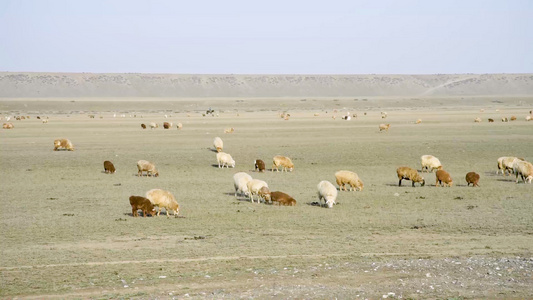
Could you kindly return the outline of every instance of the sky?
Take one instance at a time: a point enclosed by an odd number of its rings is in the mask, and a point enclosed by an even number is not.
[[[499,73],[533,73],[533,0],[326,0],[275,0],[263,1],[241,0],[170,0],[166,1],[116,0],[0,0],[0,71],[25,72],[156,73],[203,74],[412,74]]]

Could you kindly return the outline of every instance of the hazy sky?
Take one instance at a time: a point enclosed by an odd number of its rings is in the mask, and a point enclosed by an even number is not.
[[[533,0],[439,0],[378,0],[374,1],[340,0],[272,0],[264,1],[242,0],[212,0],[154,1],[120,0],[113,1],[77,0],[52,1],[40,0],[0,0],[0,71],[186,73],[252,74],[256,73],[357,74],[514,73],[533,73]]]

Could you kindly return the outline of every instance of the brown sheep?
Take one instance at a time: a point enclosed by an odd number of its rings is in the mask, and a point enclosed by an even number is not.
[[[480,175],[474,172],[470,172],[468,173],[467,173],[465,178],[467,182],[467,186],[469,186],[471,183],[473,186],[474,187],[479,186],[478,181],[479,183]]]
[[[296,206],[296,200],[287,194],[279,191],[275,191],[270,193],[270,198],[272,203],[277,202],[279,207],[279,205],[290,206]]]
[[[397,170],[397,174],[399,181],[399,186],[401,186],[401,183],[403,179],[410,180],[412,181],[412,186],[415,187],[415,182],[421,183],[421,187],[425,185],[425,181],[423,177],[418,174],[417,170],[407,167],[399,167]]]
[[[145,124],[141,124],[142,129],[146,129],[147,128]]]
[[[517,120],[516,116],[511,116],[510,121],[514,121]]]
[[[11,123],[3,123],[3,129],[13,129],[14,127],[15,126]]]
[[[265,172],[266,169],[265,162],[260,159],[257,159],[255,162],[255,170],[259,172]]]
[[[104,162],[104,169],[105,173],[109,173],[112,174],[116,172],[116,170],[112,162],[107,160],[105,161]]]
[[[129,198],[130,204],[132,208],[132,213],[133,217],[138,217],[138,211],[140,208],[143,212],[143,217],[146,217],[148,213],[152,216],[155,216],[156,212],[157,212],[154,206],[150,200],[144,197],[140,196],[130,196]]]
[[[440,183],[441,184],[444,186],[448,185],[450,187],[453,185],[453,181],[449,173],[443,170],[438,170],[436,173],[436,187],[438,187]]]
[[[490,122],[494,122],[494,119],[490,118],[488,120],[489,124]]]
[[[172,127],[172,123],[166,122],[165,123],[164,121],[163,126],[164,129],[168,129]]]
[[[74,151],[74,148],[70,140],[66,139],[58,139],[54,140],[54,151],[63,150]]]

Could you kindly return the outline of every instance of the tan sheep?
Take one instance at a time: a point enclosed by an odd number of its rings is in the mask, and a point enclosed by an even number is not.
[[[294,168],[294,164],[292,162],[290,158],[284,156],[278,155],[273,158],[273,163],[272,172],[274,171],[274,167],[279,173],[279,169],[278,169],[281,165],[282,169],[282,172],[287,170],[292,172]]]
[[[13,129],[14,127],[15,126],[11,123],[3,123],[3,129]]]
[[[422,121],[423,120],[419,119],[414,123],[416,124],[420,124]]]
[[[74,151],[74,147],[70,140],[66,139],[58,139],[54,140],[54,151],[63,150]]]
[[[231,128],[226,128],[224,131],[224,133],[233,133],[234,132],[234,128],[233,127]]]
[[[380,132],[384,131],[387,132],[388,132],[389,127],[390,129],[390,124],[380,124],[379,127]]]
[[[364,187],[363,183],[357,174],[353,172],[345,170],[342,170],[335,173],[336,182],[339,186],[339,190],[343,190],[343,187],[345,192],[347,190],[346,185],[350,185],[350,191],[362,191]]]
[[[513,168],[516,175],[516,183],[520,182],[519,181],[518,176],[520,175],[524,183],[532,183],[533,179],[533,166],[530,162],[524,161],[515,161]]]
[[[440,169],[442,170],[437,170],[436,175],[436,187],[438,187],[440,183],[441,184],[444,186],[448,185],[450,188],[453,184],[453,181],[449,173],[444,170]]]
[[[474,122],[480,123],[482,120],[482,119],[478,117],[476,118],[475,118]]]
[[[511,116],[510,121],[514,121],[517,120],[516,116]]]
[[[154,164],[148,161],[144,160],[139,160],[137,163],[138,172],[138,176],[143,176],[143,172],[146,171],[146,175],[149,176],[158,177],[159,175],[159,173],[156,168]]]
[[[525,119],[527,121],[531,121],[532,117],[530,116],[526,116]]]
[[[223,142],[221,138],[219,137],[215,137],[213,141],[214,148],[215,148],[217,152],[222,152],[223,148]]]
[[[170,192],[164,190],[158,189],[152,189],[146,193],[145,197],[149,199],[153,204],[153,205],[158,207],[157,217],[160,216],[161,208],[165,208],[166,212],[167,218],[169,217],[169,211],[172,211],[175,217],[178,217],[179,211],[179,206],[174,197]]]
[[[401,186],[401,183],[403,179],[412,181],[412,186],[415,187],[415,182],[421,183],[421,187],[425,185],[425,181],[423,177],[418,174],[417,170],[407,167],[399,167],[397,170],[397,175],[399,180],[399,184],[397,185]]]

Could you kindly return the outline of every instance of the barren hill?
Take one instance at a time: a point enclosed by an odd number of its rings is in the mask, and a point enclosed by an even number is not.
[[[28,73],[0,72],[0,98],[12,97],[17,98],[66,97],[169,97],[184,98],[207,97],[341,97],[364,96],[465,96],[480,95],[503,96],[526,96],[533,95],[533,74],[464,74],[452,75],[448,74],[430,75],[189,75],[167,74],[132,74],[64,73]]]

